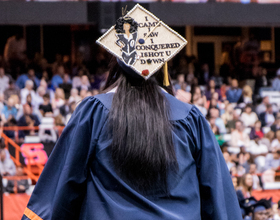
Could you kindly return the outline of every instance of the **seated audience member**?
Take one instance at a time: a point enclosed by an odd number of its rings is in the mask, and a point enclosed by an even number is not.
[[[275,122],[271,127],[271,131],[275,132],[279,130],[280,130],[280,115],[276,117],[276,121]]]
[[[279,130],[275,133],[276,137],[271,143],[271,148],[274,149],[280,149],[280,130]]]
[[[1,65],[0,67],[0,93],[3,93],[9,86],[9,78],[6,74],[5,76],[5,71],[3,67]]]
[[[237,103],[240,98],[242,94],[242,90],[239,88],[238,87],[238,81],[235,79],[233,79],[231,84],[231,88],[228,90],[227,90],[226,94],[227,100],[231,103]]]
[[[14,163],[11,158],[7,157],[7,153],[6,153],[5,149],[0,149],[0,172],[2,176],[11,176],[15,175],[16,171],[16,168]]]
[[[272,125],[275,121],[276,115],[273,111],[272,105],[270,104],[269,103],[266,107],[266,111],[260,114],[259,118],[262,124],[262,127],[267,126],[272,126]]]
[[[251,154],[242,150],[241,151],[238,155],[237,153],[237,160],[238,164],[244,167],[246,171],[246,173],[248,173],[250,168],[250,164],[252,161],[252,159]]]
[[[249,85],[245,85],[243,88],[241,97],[239,98],[238,102],[239,106],[243,107],[247,104],[249,104],[253,103],[253,97],[252,99],[253,93],[251,87]]]
[[[261,140],[261,142],[267,146],[270,152],[272,150],[271,145],[272,142],[275,138],[275,132],[271,131],[267,132],[269,133],[264,134],[264,136]]]
[[[219,89],[216,89],[215,81],[211,79],[209,82],[207,90],[205,91],[205,95],[207,99],[207,100],[211,100],[213,94],[216,93],[218,94],[218,100],[221,100],[221,96],[220,91]]]
[[[80,68],[78,71],[78,72],[77,76],[73,77],[72,84],[72,88],[76,88],[80,87],[82,83],[81,82],[81,78],[83,75],[87,75],[88,73],[88,71],[84,68]]]
[[[11,96],[8,100],[8,101],[7,105],[4,106],[2,110],[1,117],[1,118],[4,122],[4,123],[12,118],[16,118],[17,114],[17,109],[15,107],[15,103],[13,98]]]
[[[244,130],[244,126],[242,121],[238,120],[235,125],[236,129],[231,133],[231,146],[237,148],[241,147],[245,147],[245,149],[249,149],[250,145],[250,139],[248,135]]]
[[[43,102],[44,103],[40,104],[39,109],[43,117],[53,116],[51,115],[53,114],[52,105],[50,103],[50,97],[48,93],[46,94],[44,94],[43,97]]]
[[[199,98],[195,100],[193,100],[193,105],[194,105],[199,109],[201,113],[205,116],[207,115],[207,109],[204,107],[203,98]]]
[[[25,88],[21,89],[20,95],[21,97],[21,103],[22,105],[26,104],[26,98],[30,93],[33,103],[36,98],[36,95],[34,90],[33,89],[34,84],[33,81],[29,80],[28,79],[25,83]]]
[[[231,168],[235,166],[235,162],[234,164],[231,160],[231,154],[230,156],[229,152],[225,151],[224,153],[223,151],[223,155],[226,163],[229,170],[231,170]]]
[[[210,117],[209,121],[211,129],[215,136],[216,135],[220,135],[219,128],[217,126],[215,122],[216,122],[216,118],[212,117]]]
[[[91,88],[91,86],[87,75],[83,75],[81,78],[81,83],[79,87],[76,88],[80,91],[83,90],[89,91]]]
[[[21,74],[18,78],[16,82],[16,85],[21,89],[23,89],[26,85],[26,81],[31,80],[33,83],[34,90],[36,90],[38,86],[39,88],[40,82],[40,80],[35,76],[35,72],[33,68],[28,68],[27,74]]]
[[[64,82],[59,85],[59,88],[63,89],[65,95],[65,99],[69,99],[70,95],[70,92],[72,88],[72,84],[70,78],[68,74],[64,74],[63,81]]]
[[[253,187],[251,187],[255,190],[260,190],[262,189],[262,185],[261,176],[258,176],[257,173],[257,168],[256,164],[253,163],[251,164],[250,165],[249,173],[252,175],[253,183]]]
[[[55,91],[55,96],[53,100],[52,101],[52,106],[53,112],[55,116],[59,114],[59,108],[63,106],[65,103],[65,97],[64,90],[60,88],[57,88]]]
[[[247,104],[245,108],[245,111],[241,114],[240,119],[243,123],[245,127],[252,127],[254,126],[256,121],[258,121],[258,117],[256,113],[252,111],[252,107],[251,104]]]
[[[6,100],[13,95],[18,95],[16,96],[20,97],[20,91],[15,85],[13,81],[13,80],[10,79],[9,82],[9,86],[4,92],[4,99]]]
[[[269,104],[270,104],[269,99],[269,98],[270,97],[266,96],[264,97],[263,97],[262,101],[256,108],[256,112],[258,115],[258,116],[262,113],[266,111],[268,103]]]
[[[254,126],[251,130],[250,135],[249,135],[251,140],[254,140],[256,138],[262,139],[264,136],[264,134],[261,127],[261,123],[260,121],[256,121]]]
[[[79,93],[77,89],[76,88],[72,88],[71,91],[71,96],[69,98],[69,103],[73,103],[71,102],[79,103],[77,102],[81,101],[81,96],[80,98]]]
[[[223,113],[221,116],[222,120],[223,118],[224,123],[226,126],[227,128],[227,123],[232,120],[233,120],[233,114],[234,110],[231,104],[230,103],[226,104],[225,109],[224,115]]]
[[[240,185],[241,186],[237,187],[237,192],[236,190],[237,196],[239,201],[243,200],[252,196],[253,180],[252,175],[248,173],[242,176],[240,180]]]
[[[34,108],[38,110],[40,105],[43,103],[43,97],[46,93],[46,89],[42,86],[39,86],[37,89],[35,99],[33,102],[34,106]]]
[[[267,154],[265,160],[265,168],[266,170],[270,169],[275,171],[279,168],[280,164],[280,150],[273,149],[272,153]]]
[[[34,129],[31,127],[35,126],[39,126],[40,123],[37,116],[33,114],[32,115],[32,110],[30,106],[27,104],[23,106],[23,111],[24,115],[20,118],[18,122],[18,126],[30,127],[31,130],[20,130],[19,133],[19,138],[23,138],[27,135],[34,135]]]
[[[175,91],[179,90],[180,89],[187,92],[190,92],[190,88],[191,89],[189,85],[186,83],[185,78],[185,74],[183,73],[179,73],[177,76],[177,81],[175,85],[174,86]]]
[[[58,65],[60,66],[57,66],[56,74],[52,77],[51,82],[51,84],[54,90],[59,87],[59,85],[63,83],[64,73],[65,75],[65,70],[63,65]],[[70,80],[69,82],[71,82]]]
[[[214,80],[215,84],[215,86],[219,88],[222,87],[223,83],[223,79],[220,75],[219,71],[215,71],[213,77],[212,75],[211,80]],[[222,99],[222,95],[221,93],[221,97]]]
[[[235,130],[235,128],[236,122],[240,120],[241,110],[239,109],[234,109],[233,114],[233,119],[228,121],[226,125],[226,126],[230,133],[231,132],[234,130]]]
[[[279,68],[276,73],[276,77],[275,78],[272,82],[272,88],[276,91],[280,91],[280,68]]]
[[[25,193],[27,189],[28,189],[30,185],[28,181],[28,179],[22,179],[18,180],[8,180],[7,187],[6,185],[5,191],[9,193]],[[21,177],[24,176],[23,167],[21,166],[17,166],[16,168],[16,172],[15,176]]]
[[[227,132],[223,121],[219,116],[219,109],[215,108],[211,108],[210,110],[209,108],[209,116],[210,118],[214,118],[216,119],[215,122],[216,126],[218,127],[220,135],[221,134],[225,134]]]

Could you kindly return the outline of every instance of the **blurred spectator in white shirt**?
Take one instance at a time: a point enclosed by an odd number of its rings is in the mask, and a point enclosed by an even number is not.
[[[258,118],[256,113],[252,111],[252,107],[251,104],[247,104],[244,110],[245,110],[241,115],[240,119],[243,123],[245,127],[253,127],[256,121],[258,121]]]
[[[234,147],[244,147],[248,149],[250,146],[250,139],[248,135],[244,130],[244,126],[242,121],[238,120],[240,121],[236,121],[235,127],[237,128],[232,132],[231,137],[231,146]]]
[[[5,71],[3,67],[0,67],[0,93],[3,93],[8,87],[9,89],[9,77],[5,75]]]
[[[42,86],[39,86],[37,89],[35,98],[34,103],[34,107],[35,109],[39,109],[39,107],[44,101],[43,97],[46,93],[46,89]]]
[[[250,164],[249,174],[250,173],[252,175],[253,179],[253,189],[256,190],[261,190],[261,184],[262,186],[261,179],[257,174],[257,168],[256,164]]]
[[[21,103],[22,105],[26,104],[26,99],[27,95],[29,95],[30,93],[33,103],[36,98],[36,95],[33,89],[34,84],[32,80],[27,80],[25,83],[25,88],[21,89],[20,96],[21,94]]]
[[[81,98],[78,93],[79,93],[77,89],[76,88],[72,88],[71,91],[71,96],[69,98],[69,103],[75,102],[76,103],[82,100],[81,99]]]
[[[276,78],[273,80],[272,85],[273,89],[276,91],[280,91],[280,68],[279,68],[276,73]]]
[[[8,158],[6,153],[5,149],[1,149],[0,152],[0,171],[1,175],[5,176],[12,175],[10,176],[15,175],[16,171],[16,168],[14,162],[13,163],[12,159]]]
[[[270,97],[266,96],[264,97],[263,97],[262,101],[256,108],[256,113],[259,115],[267,110],[266,109],[266,108],[269,103],[270,105],[269,98]]]
[[[271,148],[274,149],[280,149],[280,131],[279,129],[276,133],[276,137],[271,143]]]

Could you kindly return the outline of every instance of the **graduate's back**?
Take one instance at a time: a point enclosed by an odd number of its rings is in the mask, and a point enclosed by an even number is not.
[[[206,219],[237,220],[241,219],[241,213],[228,170],[217,142],[207,122],[196,107],[180,102],[173,96],[161,89],[160,90],[169,109],[169,121],[172,126],[172,141],[178,167],[171,167],[167,171],[166,187],[159,187],[160,180],[156,179],[155,185],[144,183],[141,174],[138,182],[135,183],[136,172],[130,182],[129,177],[122,174],[122,170],[116,169],[117,164],[113,160],[111,145],[113,140],[112,129],[110,122],[110,112],[112,112],[112,105],[117,89],[113,89],[106,93],[84,99],[78,106],[68,124],[64,130],[36,186],[22,220],[33,219],[38,216],[42,219],[123,220],[143,219],[147,220],[164,219],[181,219],[192,220]],[[141,171],[141,166],[145,169],[146,164],[140,164],[135,170]],[[161,122],[155,121],[159,127]],[[143,184],[148,188],[140,188]]]

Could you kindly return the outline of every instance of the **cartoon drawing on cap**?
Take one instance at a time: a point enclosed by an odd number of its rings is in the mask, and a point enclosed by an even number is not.
[[[133,65],[135,62],[137,57],[137,53],[135,47],[136,46],[137,34],[138,23],[132,18],[130,17],[120,17],[116,22],[115,29],[117,33],[116,35],[118,39],[117,38],[116,44],[121,48],[123,61],[128,65]]]

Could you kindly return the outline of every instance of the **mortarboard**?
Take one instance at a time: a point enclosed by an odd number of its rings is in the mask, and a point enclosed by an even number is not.
[[[163,66],[164,66],[164,86],[169,84],[167,72],[167,62],[177,54],[188,42],[180,35],[169,27],[153,14],[138,4],[136,4],[127,14],[117,20],[115,25],[113,26],[97,40],[97,43],[103,47],[117,58],[118,63],[125,72],[133,77],[147,80]]]

